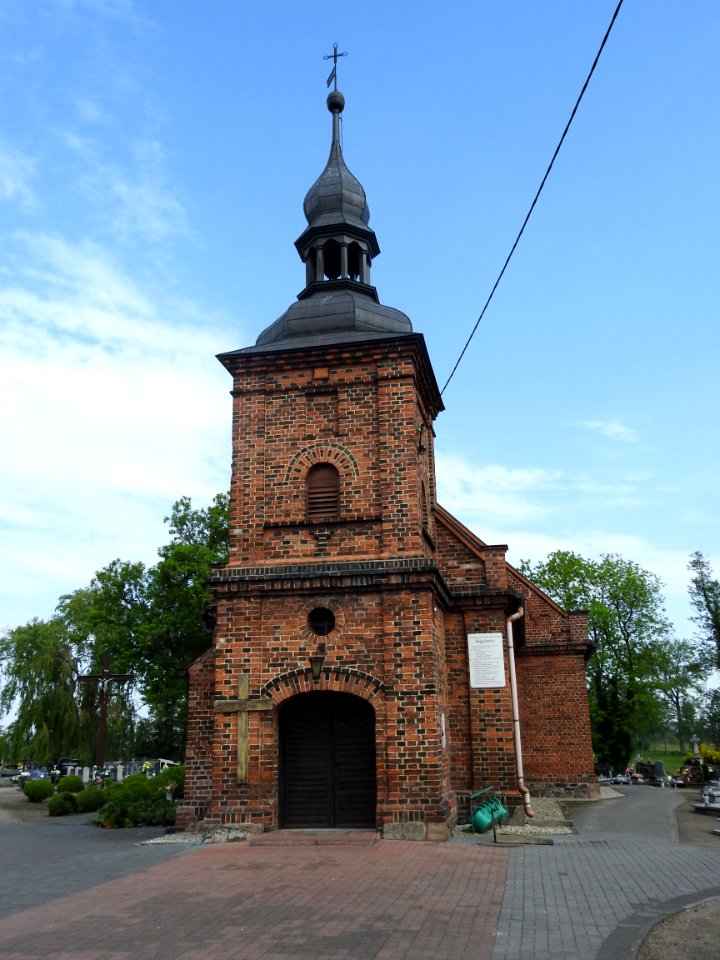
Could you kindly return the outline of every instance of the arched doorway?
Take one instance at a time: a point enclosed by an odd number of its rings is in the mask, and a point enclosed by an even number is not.
[[[283,704],[279,712],[280,756],[280,826],[288,828],[315,827],[375,827],[376,819],[375,715],[371,704],[361,698],[345,693],[318,691],[295,696]]]

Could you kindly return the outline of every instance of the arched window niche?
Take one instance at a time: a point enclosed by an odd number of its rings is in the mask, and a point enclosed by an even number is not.
[[[338,471],[333,465],[326,463],[320,463],[312,467],[307,475],[307,519],[311,522],[318,522],[339,520],[340,476]]]

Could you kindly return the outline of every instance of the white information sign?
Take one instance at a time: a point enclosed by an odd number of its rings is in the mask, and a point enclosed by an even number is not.
[[[470,682],[471,688],[499,688],[505,686],[505,675],[503,651],[503,638],[501,633],[476,633],[467,635]]]

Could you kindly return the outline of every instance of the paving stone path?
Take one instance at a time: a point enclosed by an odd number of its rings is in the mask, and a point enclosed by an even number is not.
[[[504,887],[508,850],[457,845],[382,841],[369,845],[312,846],[227,844],[201,848],[133,874],[13,915],[0,922],[0,951],[4,960],[137,960],[141,958],[176,960],[286,960],[291,957],[318,960],[472,960],[490,960]]]
[[[153,831],[101,831],[87,827],[81,819],[0,824],[0,956],[5,960],[285,960],[575,960],[630,960],[652,923],[672,909],[720,893],[720,843],[699,848],[676,843],[673,809],[686,796],[648,788],[628,788],[624,799],[585,805],[574,810],[577,835],[556,837],[553,846],[505,847],[486,842],[430,844],[350,838],[329,844],[305,836],[296,842],[237,843],[197,848],[182,844],[139,846]]]

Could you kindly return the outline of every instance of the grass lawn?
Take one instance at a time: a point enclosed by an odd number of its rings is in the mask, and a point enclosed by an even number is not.
[[[674,774],[682,766],[682,762],[687,753],[681,753],[677,750],[666,751],[660,750],[646,751],[643,755],[643,759],[652,762],[660,760],[664,763],[665,769],[668,774]]]

